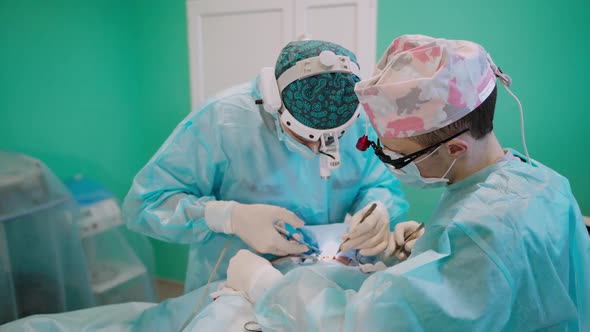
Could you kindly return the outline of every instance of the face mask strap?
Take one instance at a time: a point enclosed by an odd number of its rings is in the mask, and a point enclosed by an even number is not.
[[[456,162],[458,160],[455,158],[447,170],[443,175],[441,178],[446,178],[446,177],[449,173]]]
[[[423,158],[419,160],[413,161],[416,165],[417,164],[427,159],[439,150],[443,143],[440,145],[426,156]]]
[[[458,160],[455,157],[453,161],[447,170],[441,177],[440,179],[444,179],[448,174],[449,173],[456,162]],[[424,158],[418,161],[414,161],[415,164],[417,164],[428,158],[434,154],[442,145],[441,145],[434,150],[434,151],[429,154]]]

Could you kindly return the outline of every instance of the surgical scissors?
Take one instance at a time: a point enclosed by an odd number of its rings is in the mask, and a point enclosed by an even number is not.
[[[281,233],[288,241],[292,240],[297,242],[308,247],[312,254],[319,254],[319,248],[316,247],[306,242],[303,237],[303,234],[290,224],[276,221],[274,224],[275,229]]]

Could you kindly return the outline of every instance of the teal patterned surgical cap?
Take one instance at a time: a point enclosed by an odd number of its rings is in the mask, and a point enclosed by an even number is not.
[[[288,85],[281,93],[283,104],[298,121],[311,128],[321,130],[336,128],[347,122],[353,115],[359,103],[354,90],[355,84],[360,81],[359,77],[350,73],[323,73],[295,81]],[[323,51],[331,51],[337,55],[346,56],[358,65],[355,54],[341,46],[330,42],[315,40],[295,41],[285,46],[278,57],[275,69],[275,75],[277,79],[287,70],[295,65],[298,61],[317,56]]]

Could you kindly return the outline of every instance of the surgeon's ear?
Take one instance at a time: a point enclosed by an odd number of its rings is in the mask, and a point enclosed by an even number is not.
[[[447,150],[450,156],[456,159],[460,157],[468,151],[470,147],[470,143],[465,140],[461,139],[454,139],[452,140],[446,144]]]

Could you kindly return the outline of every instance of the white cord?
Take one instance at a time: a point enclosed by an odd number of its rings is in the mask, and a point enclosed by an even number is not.
[[[507,85],[503,84],[504,87],[510,95],[514,98],[518,105],[520,113],[521,127],[521,137],[523,146],[527,160],[528,163],[531,164],[531,160],[530,157],[526,143],[525,131],[524,118],[524,114],[522,106],[520,101],[513,92],[509,89]]]
[[[210,275],[204,291],[197,306],[196,306],[194,310],[178,332],[182,332],[189,324],[199,312],[204,302],[205,297],[208,295],[210,285],[215,274],[222,260],[225,255],[234,236],[234,234],[232,234],[227,241]]]
[[[502,84],[508,93],[514,98],[518,105],[520,113],[521,127],[521,137],[524,150],[528,163],[531,164],[531,160],[526,143],[525,132],[524,118],[524,114],[521,102],[516,96],[508,87],[512,85],[512,80],[510,76],[502,72],[500,68],[494,63],[491,57],[488,52],[487,57],[488,61],[494,73],[500,80]]]

